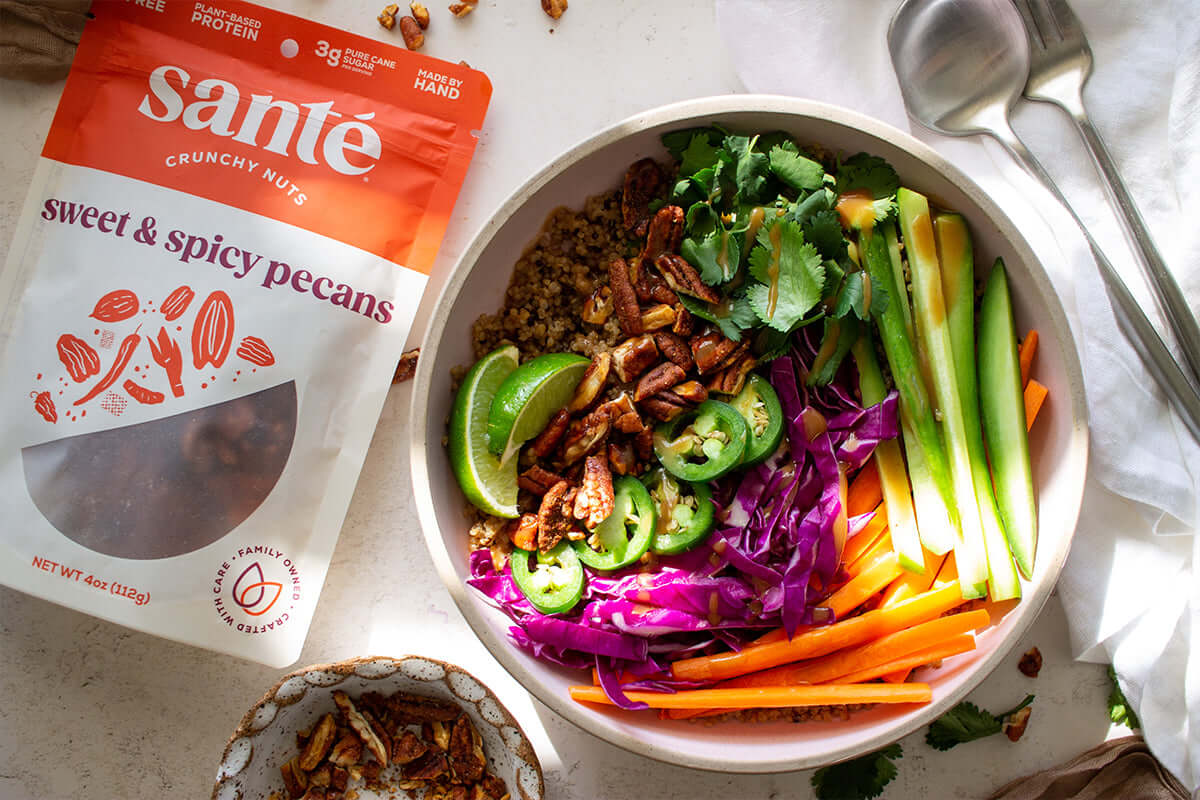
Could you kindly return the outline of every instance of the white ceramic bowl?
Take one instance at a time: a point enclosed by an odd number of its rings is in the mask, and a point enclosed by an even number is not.
[[[830,764],[889,744],[946,712],[991,672],[1033,622],[1049,596],[1067,556],[1080,507],[1087,460],[1088,434],[1081,370],[1064,313],[1044,270],[1015,226],[973,182],[923,143],[885,124],[841,108],[785,97],[737,95],[683,102],[643,113],[599,134],[558,157],[521,187],[478,232],[444,289],[433,312],[415,379],[412,414],[412,473],[421,523],[437,568],[466,619],[495,657],[536,697],[566,719],[615,745],[657,759],[686,766],[729,772],[773,772]],[[628,165],[642,156],[667,157],[658,137],[668,131],[715,123],[741,131],[785,130],[798,140],[848,155],[864,151],[883,157],[895,167],[904,183],[965,216],[972,230],[976,257],[982,264],[1002,256],[1010,272],[1018,330],[1038,329],[1037,378],[1049,387],[1049,398],[1030,441],[1041,517],[1035,572],[1018,607],[980,636],[978,650],[947,660],[939,670],[925,670],[933,687],[933,703],[914,709],[877,707],[836,722],[705,726],[577,704],[567,697],[567,685],[588,681],[579,673],[538,662],[513,646],[505,637],[510,621],[462,583],[468,575],[468,527],[462,511],[465,502],[454,480],[442,441],[451,403],[450,369],[473,361],[469,328],[476,316],[499,308],[514,264],[555,206],[580,207],[587,196],[618,186]]]
[[[543,774],[535,752],[515,719],[484,684],[461,668],[438,660],[417,656],[369,657],[307,667],[283,676],[243,717],[224,750],[211,797],[215,800],[254,800],[286,796],[279,766],[297,754],[296,732],[311,730],[323,714],[336,711],[332,693],[339,688],[353,698],[372,691],[387,695],[398,691],[457,703],[469,717],[481,737],[489,771],[506,782],[512,800],[544,800]],[[397,788],[382,795],[359,787],[357,794],[361,800],[383,797],[392,800],[413,796]]]

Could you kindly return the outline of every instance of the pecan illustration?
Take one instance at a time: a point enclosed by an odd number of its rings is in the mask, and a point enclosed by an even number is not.
[[[100,370],[100,363],[98,355],[94,349],[84,341],[70,334],[62,334],[57,341],[56,347],[60,360],[66,368],[71,378],[76,382],[81,382],[92,376],[97,375]]]
[[[234,316],[232,302],[225,292],[219,290],[211,293],[206,299],[198,312],[193,328],[191,342],[192,346],[193,362],[196,369],[202,369],[209,364],[218,368],[223,365],[231,346],[234,332]]]
[[[624,177],[621,206],[623,223],[626,230],[639,237],[644,236],[650,220],[649,204],[656,198],[664,182],[664,178],[661,169],[653,159],[646,158],[636,162],[629,167]]]
[[[590,454],[585,461],[584,475],[581,487],[575,498],[573,512],[575,519],[581,520],[587,528],[593,529],[613,513],[615,498],[611,473],[606,458]]]
[[[240,358],[257,366],[272,366],[275,362],[274,355],[263,339],[253,336],[246,336],[236,350],[236,355]]]
[[[636,336],[643,332],[640,310],[630,277],[629,268],[625,260],[618,257],[611,261],[608,268],[609,276],[609,284],[612,291],[614,307],[623,332],[629,336]]]
[[[713,304],[720,302],[720,296],[715,290],[703,283],[697,270],[683,257],[673,253],[665,253],[657,258],[654,263],[670,287],[676,292],[692,296]]]
[[[34,407],[36,412],[46,421],[52,423],[56,423],[58,418],[56,409],[49,391],[31,392],[31,395],[34,399]]]
[[[195,295],[194,291],[188,285],[182,285],[170,293],[160,304],[160,310],[166,321],[173,321],[177,319],[186,311]]]
[[[126,290],[114,290],[101,297],[97,302],[90,316],[103,322],[113,323],[126,320],[134,316],[139,309],[139,302],[136,295],[132,291]]]

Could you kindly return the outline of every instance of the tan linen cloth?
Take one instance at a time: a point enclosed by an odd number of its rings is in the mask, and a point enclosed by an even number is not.
[[[1084,753],[1063,765],[1011,782],[992,795],[988,800],[1190,800],[1186,789],[1152,756],[1141,736],[1131,736],[1109,741]]]
[[[64,77],[68,72],[85,23],[90,0],[0,0],[0,77],[43,81],[54,80]]]

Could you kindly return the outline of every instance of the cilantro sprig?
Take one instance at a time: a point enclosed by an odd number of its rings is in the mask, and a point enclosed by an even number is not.
[[[868,800],[879,797],[888,783],[894,779],[897,773],[896,760],[903,756],[900,744],[893,744],[878,751],[844,762],[816,770],[812,777],[811,782],[818,800]]]
[[[969,701],[961,702],[930,725],[926,735],[926,742],[935,749],[944,751],[952,748],[959,744],[993,735],[1002,731],[1004,720],[1032,703],[1035,695],[1028,695],[1021,703],[1014,708],[997,715],[981,709]]]

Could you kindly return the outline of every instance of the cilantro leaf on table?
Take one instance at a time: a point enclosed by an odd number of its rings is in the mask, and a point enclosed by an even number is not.
[[[798,191],[810,191],[822,188],[824,181],[824,168],[820,163],[801,155],[793,149],[778,145],[770,149],[768,158],[771,172],[786,185]]]
[[[1108,674],[1112,684],[1112,689],[1108,698],[1109,713],[1111,721],[1117,724],[1125,725],[1132,729],[1141,729],[1140,720],[1124,695],[1120,687],[1114,668],[1110,665],[1108,669]]]
[[[879,797],[888,783],[894,779],[897,773],[897,767],[894,761],[903,755],[900,744],[894,744],[880,750],[849,761],[818,769],[813,775],[811,781],[818,800],[868,800]]]
[[[757,243],[749,255],[750,274],[759,282],[748,287],[747,297],[756,314],[766,324],[778,330],[788,330],[803,318],[820,300],[826,274],[820,254],[813,245],[806,242],[800,226],[785,219],[780,219],[758,232]]]
[[[971,741],[1001,732],[1004,719],[1032,703],[1034,696],[1029,694],[1017,707],[998,715],[994,715],[966,701],[960,703],[930,725],[926,735],[926,742],[932,747],[938,750],[948,750],[959,744]]]
[[[759,322],[757,317],[744,294],[738,294],[727,298],[727,302],[716,306],[684,294],[679,294],[679,302],[692,314],[717,325],[725,337],[735,341],[740,341],[744,330],[754,327]]]
[[[882,158],[864,153],[858,153],[840,164],[837,174],[836,190],[839,195],[854,190],[868,191],[876,199],[894,196],[900,187],[900,182],[897,174],[892,166]]]
[[[770,171],[768,155],[755,151],[754,146],[757,137],[751,137],[736,135],[728,135],[724,141],[724,146],[733,158],[735,167],[734,179],[737,198],[740,202],[758,202],[763,199],[768,183],[768,176]]]

